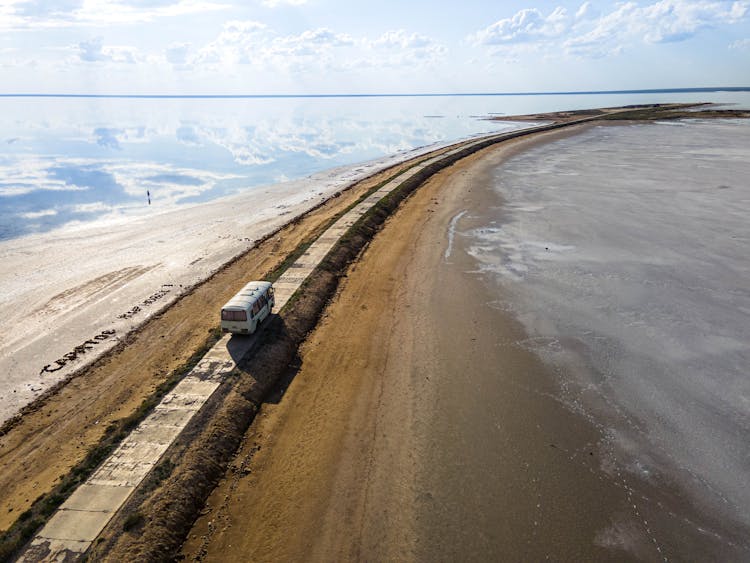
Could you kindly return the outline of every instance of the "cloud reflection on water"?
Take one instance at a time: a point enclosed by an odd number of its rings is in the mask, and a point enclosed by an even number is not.
[[[0,124],[0,138],[7,140],[0,150],[0,238],[11,238],[31,233],[47,231],[74,221],[86,222],[112,214],[123,215],[148,211],[147,191],[151,196],[151,209],[160,209],[188,203],[198,203],[283,179],[300,178],[335,166],[348,165],[433,143],[498,129],[499,125],[467,116],[480,112],[467,111],[451,119],[427,119],[423,115],[441,113],[440,108],[423,108],[425,102],[378,100],[220,100],[81,100],[38,100],[4,100],[8,116]]]

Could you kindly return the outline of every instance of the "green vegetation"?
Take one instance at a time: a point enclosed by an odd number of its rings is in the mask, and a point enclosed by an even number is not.
[[[123,530],[127,532],[133,530],[142,526],[145,521],[145,517],[140,512],[136,512],[131,514],[127,517],[123,523]]]
[[[746,118],[750,117],[750,111],[740,110],[697,109],[691,110],[666,106],[662,107],[635,109],[631,111],[626,111],[599,116],[603,120],[622,120],[645,121],[664,120],[687,119],[705,119],[728,118]]]

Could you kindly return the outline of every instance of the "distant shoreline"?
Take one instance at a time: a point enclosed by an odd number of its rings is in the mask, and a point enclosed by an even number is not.
[[[650,89],[595,90],[573,91],[542,91],[520,92],[470,92],[444,93],[340,93],[290,94],[124,94],[120,93],[108,94],[59,93],[0,93],[0,98],[65,98],[138,99],[254,99],[277,98],[347,98],[434,97],[523,96],[593,95],[693,93],[734,92],[750,92],[750,86],[725,86],[723,87],[664,88]]]

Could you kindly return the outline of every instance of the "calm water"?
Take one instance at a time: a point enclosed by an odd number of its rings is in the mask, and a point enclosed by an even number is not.
[[[487,227],[471,233],[475,240],[473,253],[502,290],[499,295],[513,296],[505,306],[523,322],[529,333],[528,345],[554,366],[564,366],[560,381],[566,402],[600,423],[605,442],[615,450],[625,469],[640,478],[678,483],[700,507],[708,507],[726,523],[750,532],[750,433],[750,185],[750,119],[593,128],[584,133],[532,149],[510,160],[496,171],[495,186],[504,201],[487,220]]]
[[[111,214],[127,215],[150,204],[161,208],[203,202],[243,190],[306,176],[328,168],[351,164],[426,145],[498,130],[508,126],[480,119],[491,114],[507,114],[670,101],[709,101],[750,103],[749,93],[675,93],[671,94],[644,94],[441,97],[206,99],[112,99],[0,98],[0,240],[48,230],[73,222],[86,222]]]

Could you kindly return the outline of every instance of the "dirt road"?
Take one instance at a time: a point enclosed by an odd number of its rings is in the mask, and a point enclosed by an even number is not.
[[[601,472],[596,451],[597,432],[554,400],[554,380],[536,358],[518,344],[524,334],[513,321],[489,307],[480,276],[471,273],[472,264],[451,232],[451,221],[471,226],[471,207],[492,204],[485,194],[488,170],[533,140],[509,142],[471,157],[435,176],[400,208],[349,274],[323,320],[304,346],[301,367],[286,391],[264,405],[230,471],[210,499],[182,551],[188,560],[222,561],[453,560],[544,559],[618,559],[623,555],[613,543],[650,558],[657,552],[640,531],[628,533],[639,524],[628,517],[627,490]],[[623,531],[612,540],[602,535],[620,517]]]

